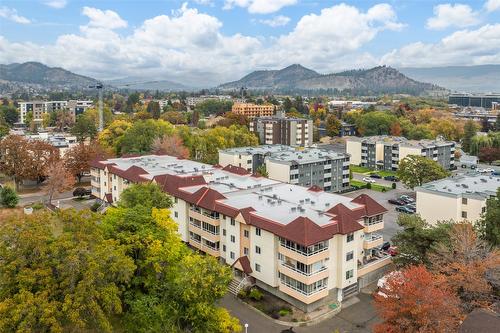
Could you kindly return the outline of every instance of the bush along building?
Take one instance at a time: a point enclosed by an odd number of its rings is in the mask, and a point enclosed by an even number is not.
[[[346,140],[346,151],[351,157],[351,163],[357,165],[374,169],[397,171],[400,161],[409,155],[413,155],[424,156],[437,162],[447,170],[454,169],[455,161],[454,162],[455,143],[451,141],[437,140],[409,140],[403,137],[385,136],[372,136],[368,137],[348,137]]]
[[[383,228],[386,209],[366,194],[362,194],[354,199],[326,192],[315,186],[308,188],[253,175],[243,168],[230,165],[224,167],[208,165],[169,156],[150,155],[139,157],[119,158],[92,162],[92,193],[109,204],[116,204],[123,190],[134,183],[152,182],[157,184],[167,193],[173,197],[172,217],[177,223],[180,237],[194,249],[215,257],[233,268],[235,279],[256,285],[305,311],[311,311],[322,305],[340,301],[357,293],[360,287],[377,278],[391,260],[389,256],[379,254],[378,250],[383,240],[380,232]]]

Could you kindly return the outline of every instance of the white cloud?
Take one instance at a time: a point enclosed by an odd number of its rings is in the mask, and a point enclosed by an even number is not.
[[[64,8],[67,4],[67,0],[44,0],[43,3],[48,6],[56,9],[60,9]]]
[[[200,5],[213,6],[214,4],[212,0],[194,0],[195,3]]]
[[[426,26],[428,29],[432,29],[436,30],[443,29],[454,26],[457,27],[466,27],[475,25],[480,22],[478,13],[473,11],[471,7],[467,5],[461,4],[441,4],[434,7],[434,16],[428,19]]]
[[[500,10],[500,0],[489,0],[485,3],[485,7],[488,12],[497,11],[495,10]]]
[[[258,21],[261,23],[267,25],[271,27],[276,27],[283,26],[287,25],[290,21],[290,18],[286,16],[280,15],[279,15],[269,19],[262,19]]]
[[[445,37],[437,43],[432,43],[428,44],[420,42],[413,43],[405,46],[397,50],[393,50],[382,57],[381,62],[387,64],[403,67],[423,67],[438,66],[461,65],[472,65],[500,63],[500,24],[487,24],[475,30],[465,30],[457,31]]]
[[[223,9],[231,9],[236,6],[244,8],[248,8],[247,9],[249,13],[258,14],[266,14],[273,13],[279,11],[282,7],[293,5],[297,3],[297,0],[226,0]]]
[[[17,10],[13,8],[9,8],[5,6],[1,6],[3,7],[0,7],[0,17],[4,18],[17,23],[22,24],[27,24],[32,23],[30,22],[32,21],[25,17],[18,15]]]
[[[102,10],[90,7],[83,7],[82,14],[86,16],[91,20],[88,24],[88,27],[93,28],[114,29],[127,27],[127,22],[120,17],[117,13],[111,10]]]

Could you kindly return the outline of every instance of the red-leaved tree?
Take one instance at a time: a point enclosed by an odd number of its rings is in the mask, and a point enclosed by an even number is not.
[[[174,135],[156,139],[153,143],[153,149],[154,153],[165,154],[181,158],[189,158],[189,149],[184,146],[183,141],[178,135],[174,134]]]
[[[459,307],[459,299],[447,286],[443,276],[431,274],[424,266],[410,266],[410,267],[388,276],[385,286],[374,296],[376,308],[383,322],[374,326],[374,333],[414,333],[421,332],[432,333],[455,332],[460,322],[461,314]]]

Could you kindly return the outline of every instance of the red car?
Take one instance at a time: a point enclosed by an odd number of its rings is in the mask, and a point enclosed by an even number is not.
[[[399,253],[397,247],[393,246],[391,246],[387,251],[391,256],[395,256]]]

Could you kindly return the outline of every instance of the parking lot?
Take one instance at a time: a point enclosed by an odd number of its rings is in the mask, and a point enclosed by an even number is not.
[[[385,207],[388,211],[384,216],[384,228],[381,232],[385,241],[390,241],[395,234],[402,228],[397,225],[397,218],[399,213],[395,211],[396,206],[388,203],[388,200],[394,198],[404,195],[414,196],[414,193],[407,189],[401,187],[387,192],[380,192],[372,190],[366,189],[362,189],[344,194],[346,196],[353,198],[363,193],[368,195]]]

